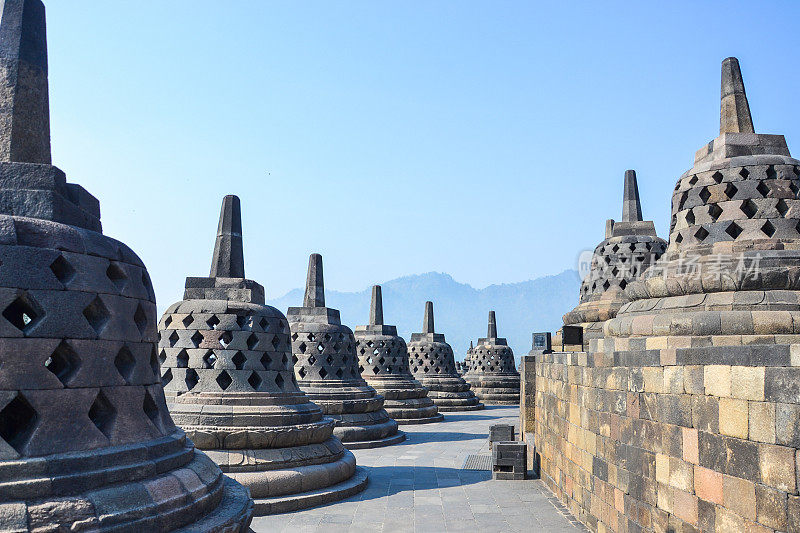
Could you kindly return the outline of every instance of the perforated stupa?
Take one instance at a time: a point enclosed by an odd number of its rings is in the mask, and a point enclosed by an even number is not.
[[[320,254],[312,254],[309,259],[308,275],[303,307],[289,307],[287,314],[291,330],[291,342],[294,359],[294,370],[300,387],[313,402],[321,406],[325,414],[336,421],[335,433],[348,448],[369,448],[390,445],[405,440],[405,434],[398,430],[398,423],[390,417],[383,407],[384,399],[360,375],[354,335],[350,328],[341,324],[339,311],[325,306],[324,284],[322,258]]]
[[[622,221],[607,220],[605,239],[594,249],[589,272],[581,283],[579,305],[563,316],[563,325],[577,325],[582,327],[584,348],[593,339],[602,337],[602,325],[604,321],[614,317],[622,305],[629,301],[625,288],[661,257],[667,246],[667,242],[658,237],[653,221],[643,221],[636,174],[634,170],[626,170],[624,178],[624,189]],[[557,349],[562,345],[562,337],[559,331],[552,342]]]
[[[471,385],[471,389],[482,402],[488,404],[495,404],[514,405],[519,404],[520,386],[520,375],[516,368],[516,363],[512,349],[508,346],[506,338],[498,338],[495,311],[489,311],[487,338],[479,339],[470,356],[470,368],[463,378]]]
[[[165,404],[156,349],[156,308],[153,288],[144,264],[128,246],[101,233],[99,202],[79,185],[67,183],[63,172],[51,164],[50,146],[45,9],[41,0],[4,0],[0,6],[0,210],[0,381],[0,531],[184,531],[247,532],[253,504],[245,487],[228,478],[175,427]]]
[[[457,373],[452,347],[446,342],[444,334],[435,333],[433,307],[433,303],[429,301],[425,305],[425,312],[422,333],[413,333],[408,345],[409,363],[412,374],[419,381],[429,390],[429,396],[440,411],[463,411],[484,409],[484,406],[470,389],[470,385]]]
[[[354,456],[333,433],[335,421],[323,417],[322,409],[310,401],[297,385],[292,367],[289,324],[281,312],[264,304],[264,290],[260,284],[245,278],[240,203],[237,196],[226,196],[223,201],[210,276],[187,278],[184,300],[169,307],[161,319],[159,353],[164,371],[162,378],[173,418],[199,448],[203,449],[229,475],[251,490],[257,515],[284,512],[345,498],[366,487],[367,473],[357,468]]]
[[[400,424],[418,424],[442,421],[443,417],[428,396],[428,390],[414,379],[409,370],[407,346],[403,338],[397,335],[396,325],[384,325],[381,286],[375,285],[372,290],[369,324],[355,327],[356,349],[359,361],[361,376],[385,398],[384,407],[390,416]]]

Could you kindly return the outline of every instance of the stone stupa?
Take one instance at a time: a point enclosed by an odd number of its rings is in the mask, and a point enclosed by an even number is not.
[[[341,324],[339,311],[325,306],[322,258],[320,254],[312,254],[309,259],[308,275],[303,307],[289,307],[287,314],[291,331],[291,343],[294,362],[294,371],[300,387],[313,402],[321,406],[325,414],[336,421],[334,432],[348,448],[354,449],[387,446],[405,440],[405,433],[398,431],[398,423],[390,417],[383,407],[385,401],[360,375],[354,335],[350,328]]]
[[[617,312],[629,299],[625,291],[626,287],[661,257],[667,246],[667,242],[658,237],[653,221],[643,221],[636,174],[634,170],[626,170],[624,178],[624,187],[622,221],[607,220],[605,239],[594,250],[589,271],[581,284],[579,305],[563,316],[563,323],[567,326],[581,326],[583,330],[583,349],[587,348],[590,341],[602,337],[603,322],[615,316]],[[563,338],[560,330],[553,338],[554,349],[559,350],[563,345]]]
[[[383,324],[383,311],[381,287],[375,284],[372,290],[369,325],[357,326],[354,333],[362,378],[380,394],[385,398],[384,407],[390,416],[400,424],[419,424],[443,421],[444,417],[428,396],[428,391],[410,374],[407,347],[402,337],[398,336],[396,326]]]
[[[184,300],[168,307],[159,325],[162,379],[173,418],[199,448],[204,450],[228,475],[250,489],[257,515],[285,512],[346,498],[367,487],[367,472],[356,468],[355,456],[333,435],[334,421],[323,417],[322,409],[310,401],[297,385],[291,361],[289,324],[283,314],[275,308],[264,305],[264,289],[260,284],[245,278],[240,202],[237,196],[226,196],[223,202],[209,277],[187,277]]]
[[[425,305],[425,312],[422,333],[413,333],[408,344],[409,363],[412,374],[420,383],[429,390],[429,396],[441,412],[482,410],[484,406],[470,389],[470,385],[457,373],[452,347],[445,341],[445,336],[440,333],[435,333],[433,307],[432,302],[428,301]]]
[[[508,346],[506,338],[498,338],[495,311],[489,311],[487,338],[480,338],[477,345],[473,349],[470,367],[464,378],[471,385],[471,389],[483,403],[488,404],[515,405],[519,404],[520,388],[520,375],[516,368],[516,363],[512,349]]]
[[[67,183],[65,174],[51,163],[45,10],[41,0],[6,0],[0,4],[0,228],[0,335],[3,345],[0,374],[0,531],[168,531],[247,532],[254,507],[246,488],[227,477],[174,424],[166,407],[156,349],[156,308],[153,288],[144,264],[128,246],[102,234],[98,200],[77,184]]]
[[[470,346],[467,351],[465,357],[463,361],[456,361],[456,369],[459,375],[464,376],[470,369],[470,364],[472,355],[474,351],[474,345],[473,341],[470,341]]]

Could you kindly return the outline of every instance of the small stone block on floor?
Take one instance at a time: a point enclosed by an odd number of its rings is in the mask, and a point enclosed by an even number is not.
[[[492,452],[492,469],[493,479],[498,480],[522,480],[526,479],[527,469],[527,456],[526,452],[527,444],[520,442],[495,442]]]
[[[508,424],[495,424],[490,426],[490,431],[489,438],[490,444],[497,442],[511,442],[515,441],[515,426]]]

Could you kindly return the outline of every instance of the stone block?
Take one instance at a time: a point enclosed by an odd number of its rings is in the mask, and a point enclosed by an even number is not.
[[[684,374],[683,380],[685,392],[691,394],[704,394],[705,390],[704,383],[704,370],[702,366],[682,366]]]
[[[772,488],[761,485],[755,485],[757,515],[756,520],[759,524],[782,531],[786,530],[788,519],[788,502],[786,493]]]
[[[719,403],[719,430],[721,434],[743,439],[747,439],[749,427],[749,421],[748,402],[744,400],[729,398],[720,398]]]
[[[497,442],[510,442],[515,441],[515,429],[513,425],[507,424],[495,424],[491,426],[490,425],[489,438],[490,445]]]
[[[727,365],[708,365],[704,367],[704,383],[706,394],[722,397],[731,397],[731,367]]]
[[[492,469],[493,479],[500,480],[522,480],[526,479],[527,473],[527,463],[526,444],[521,442],[496,442],[493,447],[492,452],[492,461],[493,465]]]
[[[761,474],[761,479],[764,484],[782,491],[792,493],[796,493],[795,458],[796,449],[787,447],[765,444],[759,446],[759,466]]]
[[[699,464],[699,450],[698,431],[697,429],[684,427],[682,430],[683,460],[689,463],[695,464]]]
[[[692,494],[679,490],[675,490],[673,493],[673,512],[677,517],[693,526],[697,526],[698,522],[698,498]]]
[[[800,405],[781,403],[775,404],[775,434],[776,438],[775,443],[790,446],[796,448],[800,448]]]
[[[746,480],[726,475],[723,475],[723,505],[737,514],[751,521],[755,521],[756,517],[756,501],[755,484]]]
[[[776,443],[776,404],[768,402],[749,402],[749,435],[751,440],[767,443]]]
[[[697,496],[701,499],[719,505],[723,504],[723,474],[698,466],[694,466],[694,490]]]
[[[764,385],[765,369],[762,367],[755,367],[735,366],[731,368],[731,394],[733,397],[756,401],[764,401]]]
[[[786,403],[800,404],[800,367],[790,367],[786,368],[765,368],[765,400]]]

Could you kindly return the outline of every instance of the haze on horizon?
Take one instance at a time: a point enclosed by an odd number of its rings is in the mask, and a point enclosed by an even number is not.
[[[800,153],[796,24],[800,8],[795,2],[717,2],[537,4],[519,1],[369,2],[299,2],[190,0],[113,2],[51,0],[47,2],[54,163],[101,200],[105,233],[129,244],[143,258],[153,278],[160,309],[181,298],[185,276],[208,273],[221,199],[227,193],[241,196],[247,276],[263,284],[272,299],[304,284],[309,252],[324,254],[327,289],[360,292],[374,283],[418,273],[440,271],[476,288],[531,279],[576,268],[578,254],[601,241],[606,218],[620,219],[624,169],[637,170],[644,218],[655,221],[660,237],[667,238],[671,192],[679,175],[691,166],[694,152],[718,134],[720,60],[739,57],[757,132],[785,134],[790,148]]]

